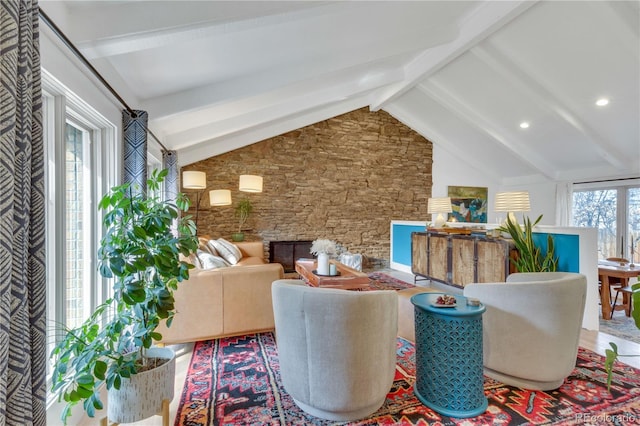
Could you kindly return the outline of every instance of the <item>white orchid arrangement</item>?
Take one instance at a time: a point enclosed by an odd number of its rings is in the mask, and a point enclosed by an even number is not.
[[[338,253],[338,246],[336,242],[332,240],[326,239],[318,239],[313,241],[311,246],[310,253],[314,255],[318,255],[319,253],[323,253],[331,255],[334,255]]]

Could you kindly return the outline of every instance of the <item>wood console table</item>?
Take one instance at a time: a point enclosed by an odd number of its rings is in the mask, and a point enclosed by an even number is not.
[[[451,234],[440,232],[412,232],[412,273],[419,277],[462,288],[467,284],[482,282],[503,282],[510,273],[516,272],[510,260],[517,252],[513,243],[509,240],[473,234],[469,235]]]

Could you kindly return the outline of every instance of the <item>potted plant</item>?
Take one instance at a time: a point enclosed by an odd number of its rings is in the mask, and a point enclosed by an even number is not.
[[[541,248],[534,243],[533,238],[533,228],[542,220],[542,214],[532,223],[528,217],[524,218],[523,228],[515,221],[508,217],[504,225],[497,228],[499,231],[507,233],[511,236],[518,252],[517,256],[511,260],[518,272],[553,272],[557,270],[558,263],[558,259],[555,255],[554,241],[551,235],[548,235],[547,242],[547,250],[545,255],[543,256]]]
[[[242,229],[249,217],[253,210],[253,206],[248,198],[240,199],[235,209],[235,216],[238,218],[239,222],[238,232],[232,234],[232,240],[237,242],[244,241],[244,234],[242,231]]]
[[[188,210],[189,199],[181,192],[175,204],[163,201],[154,196],[133,192],[130,183],[113,188],[100,202],[99,208],[106,211],[103,220],[105,231],[98,250],[99,272],[104,277],[113,279],[113,295],[100,305],[82,325],[74,329],[66,329],[51,355],[53,362],[52,389],[67,404],[60,417],[66,422],[73,406],[81,402],[86,413],[93,418],[96,409],[104,408],[99,392],[104,383],[109,393],[109,416],[112,421],[124,422],[138,421],[112,419],[112,397],[131,383],[136,374],[154,367],[147,351],[155,340],[161,340],[161,335],[154,330],[163,319],[170,325],[175,312],[173,293],[180,281],[187,279],[193,266],[179,258],[180,254],[187,256],[196,250],[198,245],[194,223],[189,216],[179,218],[179,212]],[[159,192],[161,184],[167,174],[167,170],[153,172],[147,183],[150,194]],[[172,230],[177,224],[177,231]],[[172,374],[171,387],[174,379]]]
[[[623,355],[618,353],[618,348],[616,344],[612,342],[610,342],[611,349],[606,349],[605,352],[606,355],[605,360],[605,369],[607,372],[607,387],[609,391],[612,381],[613,365],[618,357],[635,357],[640,356],[640,354],[632,355]],[[636,326],[640,331],[640,281],[631,286],[634,291],[631,296],[632,310],[632,315]]]

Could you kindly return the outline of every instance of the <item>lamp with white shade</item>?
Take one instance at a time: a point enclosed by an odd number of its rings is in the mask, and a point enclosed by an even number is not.
[[[206,173],[199,171],[184,171],[182,178],[182,184],[183,188],[188,189],[196,190],[196,201],[195,205],[196,211],[195,222],[196,230],[198,224],[199,208],[203,192],[206,188]]]
[[[452,212],[451,199],[450,197],[434,197],[428,199],[427,210],[428,213],[432,214],[433,226],[436,228],[440,228],[447,222],[443,214]],[[433,215],[437,215],[435,219],[433,219]]]
[[[508,212],[508,217],[513,223],[517,223],[517,220],[515,216],[515,212],[523,212],[530,211],[530,200],[528,191],[511,191],[507,192],[500,192],[496,193],[494,208],[496,212]]]
[[[255,175],[240,175],[239,182],[239,190],[245,192],[252,192],[257,193],[262,192],[263,186],[263,177]]]
[[[210,205],[213,206],[224,206],[232,204],[231,194],[230,190],[221,189],[219,190],[213,190],[209,191]]]

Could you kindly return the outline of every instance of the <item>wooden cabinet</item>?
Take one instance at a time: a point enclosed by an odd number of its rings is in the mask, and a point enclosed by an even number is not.
[[[421,276],[428,276],[427,265],[427,237],[426,233],[412,233],[412,245],[411,249],[412,257],[412,270],[413,274]]]
[[[509,259],[514,256],[516,252],[513,243],[509,240],[489,237],[482,235],[461,235],[432,232],[412,232],[412,271],[416,276],[463,288],[467,283],[480,282],[498,282],[505,281],[507,276],[515,271]]]

